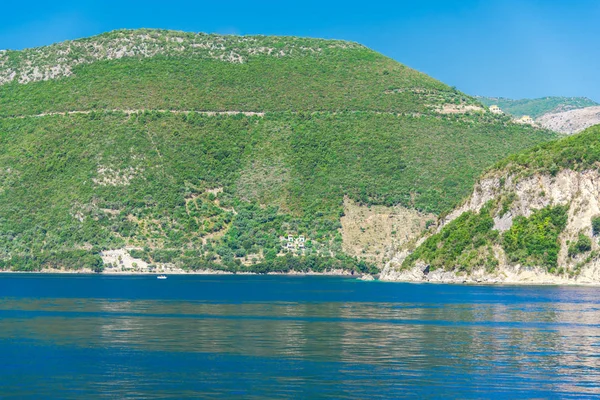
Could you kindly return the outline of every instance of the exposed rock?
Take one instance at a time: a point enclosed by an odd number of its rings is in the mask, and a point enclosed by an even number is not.
[[[519,216],[529,217],[537,210],[548,206],[569,205],[568,218],[566,227],[559,237],[560,247],[557,264],[564,269],[565,273],[558,275],[549,273],[545,268],[510,265],[501,246],[494,246],[494,255],[500,265],[491,273],[482,269],[473,271],[469,274],[453,271],[436,270],[429,272],[426,265],[421,262],[411,269],[402,269],[401,265],[409,254],[407,250],[398,253],[386,266],[381,276],[382,280],[394,281],[458,283],[465,282],[487,283],[574,284],[600,284],[600,257],[592,256],[600,247],[596,239],[592,240],[592,250],[576,258],[568,255],[568,243],[575,241],[580,233],[584,233],[587,237],[592,237],[592,217],[600,215],[600,173],[596,170],[577,171],[563,170],[556,175],[538,174],[523,179],[516,176],[501,177],[492,175],[484,178],[476,186],[472,194],[464,203],[441,222],[438,232],[446,225],[467,211],[479,212],[488,201],[512,194],[513,200],[509,210],[503,215],[496,215],[494,219],[494,229],[504,232],[512,226],[514,217]],[[568,275],[580,267],[580,272]]]
[[[169,56],[184,55],[217,60],[230,63],[246,63],[251,57],[266,56],[277,58],[322,54],[324,44],[329,48],[362,48],[359,44],[337,40],[323,41],[312,40],[313,47],[307,45],[310,41],[287,37],[285,48],[277,49],[279,39],[259,36],[211,35],[201,33],[197,34],[174,31],[143,29],[145,30],[121,30],[85,39],[64,42],[41,48],[28,49],[23,51],[0,51],[0,85],[16,81],[22,84],[39,81],[49,80],[72,75],[74,67],[99,61],[127,58],[136,58],[141,59],[164,55]]]
[[[537,119],[537,123],[538,123],[545,128],[558,132],[568,134],[578,133],[594,125],[600,124],[600,106],[595,106],[585,108],[550,114],[546,114]]]
[[[435,219],[435,215],[422,213],[400,206],[393,207],[377,206],[362,206],[346,198],[344,202],[344,215],[341,219],[343,246],[344,251],[351,255],[360,257],[377,264],[383,266],[383,260],[390,258],[397,249],[419,237],[425,228],[427,221]]]
[[[441,114],[464,114],[470,112],[475,112],[482,113],[485,111],[482,107],[474,105],[470,105],[460,104],[459,105],[453,104],[445,104],[440,107],[436,108],[435,111]]]

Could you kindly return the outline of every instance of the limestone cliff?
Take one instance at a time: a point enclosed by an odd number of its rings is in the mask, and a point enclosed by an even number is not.
[[[600,128],[589,129],[582,137],[562,139],[551,146],[537,148],[486,174],[478,183],[469,197],[456,209],[438,222],[438,226],[431,230],[414,245],[403,249],[387,264],[381,276],[381,280],[428,282],[469,282],[563,284],[600,284],[600,248],[598,235],[600,230],[600,164],[596,161],[595,144],[600,137]],[[471,237],[465,237],[464,231]]]

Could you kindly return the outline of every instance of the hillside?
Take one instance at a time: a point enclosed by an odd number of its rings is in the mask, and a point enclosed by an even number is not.
[[[424,237],[412,248],[406,248],[388,267],[383,279],[426,281],[459,281],[554,283],[600,283],[600,247],[598,243],[600,232],[600,126],[595,126],[580,134],[538,146],[532,149],[509,157],[483,176],[468,199],[463,204],[442,220],[439,227]]]
[[[355,43],[286,37],[249,37],[196,34],[168,31],[143,30],[139,31],[117,31],[91,38],[18,52],[11,51],[0,53],[0,116],[13,116],[92,109],[113,110],[258,111],[375,111],[405,113],[425,113],[443,104],[471,105],[477,102],[435,80]]]
[[[511,123],[509,119],[485,112],[476,100],[360,45],[343,41],[259,36],[249,37],[196,34],[167,31],[121,31],[36,49],[0,52],[0,267],[14,270],[65,269],[123,270],[177,268],[186,270],[223,269],[230,271],[371,270],[386,261],[391,250],[414,237],[436,214],[449,209],[467,194],[479,173],[505,156],[554,138],[551,132]],[[386,230],[384,245],[373,244],[373,230]],[[286,251],[288,234],[295,238]],[[377,205],[377,217],[368,209]]]

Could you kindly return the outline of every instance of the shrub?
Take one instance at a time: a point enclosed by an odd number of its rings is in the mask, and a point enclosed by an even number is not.
[[[593,234],[594,236],[598,236],[600,233],[600,216],[596,216],[592,218],[592,228]]]
[[[557,267],[560,244],[558,239],[559,235],[565,228],[567,221],[567,206],[558,206],[554,207],[547,207],[537,211],[528,218],[521,216],[516,217],[511,228],[503,235],[502,242],[503,247],[510,261],[527,265],[535,265],[544,266],[549,269]]]
[[[568,249],[568,256],[573,257],[579,254],[591,251],[592,245],[591,239],[587,236],[581,233],[580,233],[576,242],[571,243]]]

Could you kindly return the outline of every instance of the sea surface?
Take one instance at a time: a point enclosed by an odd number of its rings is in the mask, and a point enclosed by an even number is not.
[[[518,287],[402,284],[358,281],[354,279],[333,277],[243,276],[171,276],[165,281],[152,276],[24,275],[4,274],[0,276],[0,398],[39,399],[62,398],[294,398],[364,399],[369,398],[587,398],[600,396],[600,289],[581,287]]]

